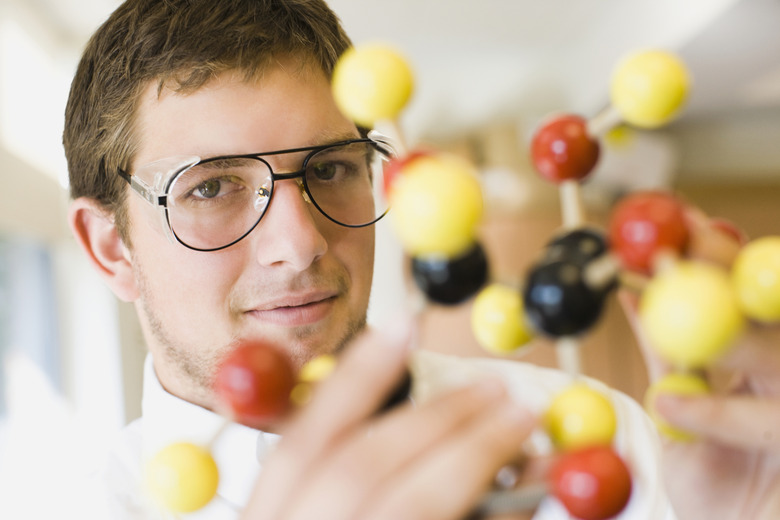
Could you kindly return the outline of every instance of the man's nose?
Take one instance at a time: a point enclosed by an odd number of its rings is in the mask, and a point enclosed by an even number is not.
[[[287,265],[298,271],[306,269],[327,251],[328,243],[317,224],[316,210],[302,186],[302,182],[300,178],[279,181],[275,182],[273,195],[265,214],[253,234],[256,234],[256,253],[258,262],[264,266]]]

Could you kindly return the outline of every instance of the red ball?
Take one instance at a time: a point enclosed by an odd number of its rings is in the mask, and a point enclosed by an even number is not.
[[[563,115],[548,122],[537,131],[532,140],[531,153],[533,164],[542,177],[556,184],[568,180],[582,180],[588,176],[595,166],[599,158],[600,148],[598,141],[591,137],[587,131],[587,122],[581,117],[574,115]]]
[[[297,381],[296,373],[287,355],[279,349],[260,341],[247,341],[238,345],[221,363],[216,374],[215,388],[220,404],[226,408],[235,420],[253,428],[261,428],[269,425],[281,418],[290,409],[290,394]]]
[[[666,192],[650,192],[638,192],[625,197],[615,206],[610,220],[609,235],[612,250],[619,256],[624,266],[628,269],[648,274],[652,271],[654,256],[663,250],[668,250],[681,255],[687,246],[689,234],[684,215],[684,206],[678,198]]]
[[[549,475],[549,481],[551,492],[564,506],[572,516],[582,520],[602,520],[614,517],[622,511],[628,503],[631,495],[632,483],[629,469],[621,457],[614,452],[612,448],[605,446],[598,446],[568,453],[562,456],[553,466]]]
[[[403,171],[406,166],[417,159],[426,156],[433,155],[433,151],[422,149],[410,151],[407,155],[392,158],[385,166],[383,172],[383,186],[385,195],[389,198],[393,183]]]

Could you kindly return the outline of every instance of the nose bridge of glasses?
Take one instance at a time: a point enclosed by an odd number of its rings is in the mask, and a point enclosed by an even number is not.
[[[296,149],[292,150],[284,150],[273,152],[259,153],[258,158],[265,162],[273,173],[275,180],[280,180],[286,178],[293,178],[297,175],[300,175],[303,170],[304,166],[312,152],[308,149]]]
[[[305,168],[294,172],[277,173],[273,172],[272,177],[274,183],[279,181],[292,180],[296,183],[303,199],[307,203],[311,205],[312,201],[305,187],[303,179]],[[255,190],[255,195],[253,203],[255,210],[261,214],[270,203],[273,192],[267,185],[260,185]]]

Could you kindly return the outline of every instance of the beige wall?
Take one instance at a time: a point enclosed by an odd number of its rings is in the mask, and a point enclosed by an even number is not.
[[[0,232],[8,234],[27,236],[53,243],[69,237],[65,220],[65,212],[67,196],[65,191],[57,182],[6,151],[0,145],[0,220]]]

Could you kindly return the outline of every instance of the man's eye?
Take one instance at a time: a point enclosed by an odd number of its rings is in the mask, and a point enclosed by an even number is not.
[[[211,198],[215,197],[219,194],[221,186],[221,181],[217,179],[211,179],[202,183],[195,188],[194,192],[203,198]]]
[[[223,176],[205,179],[199,182],[190,184],[191,187],[183,192],[182,204],[186,200],[192,204],[200,202],[218,202],[222,204],[232,201],[242,192],[247,184],[243,179],[235,176]]]
[[[323,163],[319,163],[313,166],[312,170],[317,180],[332,180],[339,172],[341,168],[335,163],[325,162]]]

